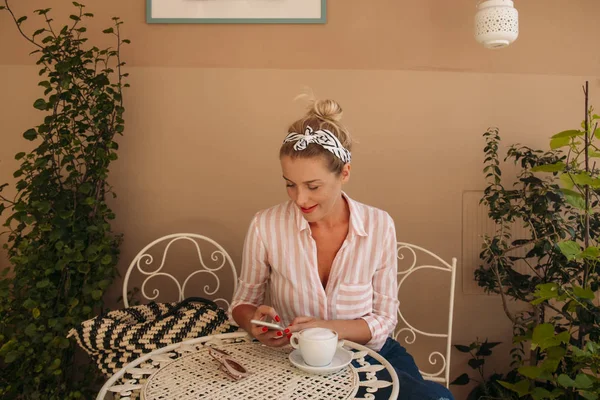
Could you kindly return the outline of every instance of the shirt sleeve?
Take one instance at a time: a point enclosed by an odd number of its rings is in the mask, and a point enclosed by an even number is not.
[[[233,309],[239,305],[244,304],[249,304],[257,307],[264,303],[265,291],[266,285],[270,275],[270,267],[266,247],[259,234],[257,216],[255,216],[250,225],[244,243],[242,258],[242,266],[237,288],[229,308],[229,321],[234,324],[237,325],[233,319],[232,314]]]
[[[397,244],[396,233],[393,219],[386,213],[385,223],[383,228],[385,232],[383,239],[383,249],[381,263],[376,269],[372,279],[373,293],[373,308],[372,312],[362,317],[367,323],[370,329],[372,337],[366,346],[377,351],[381,349],[388,337],[395,327],[397,323],[397,313],[399,302],[397,296],[397,266],[398,262],[397,253]]]

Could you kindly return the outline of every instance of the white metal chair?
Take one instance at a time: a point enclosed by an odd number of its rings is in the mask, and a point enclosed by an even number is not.
[[[129,306],[128,297],[128,287],[131,274],[135,268],[146,277],[141,284],[140,294],[147,300],[156,300],[160,293],[160,289],[153,289],[152,295],[147,294],[146,285],[150,279],[161,276],[171,279],[176,285],[178,292],[178,297],[177,301],[181,301],[185,298],[187,285],[191,278],[199,274],[204,274],[210,278],[203,286],[203,293],[190,293],[189,287],[187,295],[211,298],[214,302],[221,302],[225,304],[227,310],[237,286],[237,273],[232,259],[222,246],[213,240],[203,235],[188,233],[176,233],[161,237],[145,246],[134,258],[129,266],[123,282],[123,299],[125,308]],[[182,283],[171,274],[163,271],[169,250],[172,244],[178,241],[189,241],[194,245],[198,255],[200,267],[188,275]],[[232,291],[228,299],[223,297],[213,298],[215,294],[219,291],[222,274],[221,270],[231,273]],[[148,253],[151,247],[167,242],[162,255],[160,266],[150,271],[142,267],[142,261],[147,267],[154,262],[154,257]],[[206,266],[199,244],[203,241],[217,248],[210,253],[210,258],[216,266]],[[211,287],[210,281],[215,281],[215,286]]]
[[[407,243],[397,242],[397,254],[399,261],[409,261],[409,268],[405,269],[398,268],[398,294],[399,294],[403,284],[410,275],[424,269],[438,270],[449,274],[449,283],[450,289],[448,315],[447,331],[434,333],[417,329],[407,321],[401,311],[402,303],[398,310],[399,323],[393,334],[397,341],[401,334],[405,334],[404,341],[408,344],[413,344],[416,340],[418,334],[424,336],[438,338],[445,338],[446,342],[445,355],[438,351],[431,352],[429,356],[429,363],[435,366],[439,358],[442,363],[441,368],[434,372],[427,372],[420,370],[424,379],[441,383],[448,387],[449,383],[452,330],[454,298],[455,290],[457,258],[455,258],[449,263],[430,251],[415,245]],[[426,259],[424,263],[417,262],[417,255],[423,255]],[[430,265],[428,260],[433,260],[435,265]],[[405,259],[406,252],[412,259]],[[408,304],[408,306],[414,306],[414,304]]]

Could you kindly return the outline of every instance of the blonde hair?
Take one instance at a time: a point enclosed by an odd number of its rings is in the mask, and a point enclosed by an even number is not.
[[[310,98],[307,112],[303,117],[292,123],[288,129],[288,133],[296,133],[303,134],[309,125],[315,131],[321,129],[329,130],[332,134],[336,136],[344,148],[351,152],[352,140],[349,132],[340,122],[343,112],[341,107],[335,100],[318,100]],[[287,156],[294,158],[302,157],[300,158],[322,157],[325,159],[328,169],[336,174],[340,174],[345,163],[320,145],[314,143],[310,143],[305,150],[297,151],[293,148],[295,143],[293,142],[282,143],[280,150],[280,158]]]

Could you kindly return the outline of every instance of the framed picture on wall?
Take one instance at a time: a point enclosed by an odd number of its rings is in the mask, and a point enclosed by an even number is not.
[[[147,0],[146,21],[150,23],[237,23],[282,24],[326,24],[326,0]]]

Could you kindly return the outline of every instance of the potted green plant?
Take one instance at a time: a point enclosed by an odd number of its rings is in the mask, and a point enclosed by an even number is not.
[[[76,12],[70,16],[71,23],[60,28],[54,26],[49,9],[35,10],[45,24],[31,34],[26,33],[24,27],[27,16],[17,17],[7,0],[0,8],[11,15],[19,32],[35,49],[43,95],[32,106],[44,113],[43,122],[23,133],[23,137],[37,145],[33,151],[16,153],[15,158],[21,162],[13,177],[17,179],[14,198],[6,196],[8,184],[0,185],[0,209],[8,235],[4,248],[8,254],[12,268],[3,270],[0,279],[0,397],[4,399],[53,399],[92,398],[92,377],[76,369],[73,358],[75,345],[65,337],[70,329],[95,315],[103,305],[102,295],[114,280],[122,237],[111,230],[111,220],[116,217],[105,200],[112,192],[107,180],[111,162],[117,159],[117,144],[114,138],[124,132],[123,89],[128,86],[124,81],[128,74],[122,72],[121,46],[130,42],[121,38],[119,17],[113,18],[114,26],[103,31],[115,37],[115,48],[101,49],[88,43],[84,20],[93,17],[81,3],[73,2]]]
[[[474,378],[467,373],[463,373],[450,383],[450,385],[456,385],[460,386],[475,383],[475,385],[468,394],[466,400],[492,399],[501,400],[513,400],[519,398],[516,394],[502,386],[499,382],[512,379],[511,375],[505,376],[496,372],[488,375],[485,371],[485,364],[486,358],[492,355],[492,349],[501,343],[499,342],[489,342],[488,340],[482,341],[477,340],[468,345],[453,345],[457,350],[464,353],[469,353],[471,357],[468,361],[468,366],[476,372]]]
[[[496,222],[496,234],[486,238],[480,258],[485,262],[476,272],[475,277],[479,285],[487,291],[501,295],[505,313],[513,323],[515,347],[511,352],[513,358],[514,380],[500,383],[522,398],[543,399],[597,399],[600,394],[599,365],[600,308],[594,303],[600,276],[597,266],[600,255],[598,244],[600,229],[599,197],[600,183],[600,172],[594,160],[600,158],[600,151],[594,140],[600,138],[599,117],[588,104],[588,83],[584,86],[585,102],[585,117],[580,128],[564,131],[552,136],[549,151],[536,150],[525,146],[511,145],[504,161],[511,160],[522,169],[512,186],[504,186],[498,152],[500,137],[497,128],[492,128],[485,133],[485,171],[488,184],[481,202],[489,207],[489,217]],[[529,237],[513,239],[512,227],[516,224],[523,224]],[[507,305],[512,300],[528,305],[524,311],[512,312]],[[526,250],[521,255],[515,250]]]

